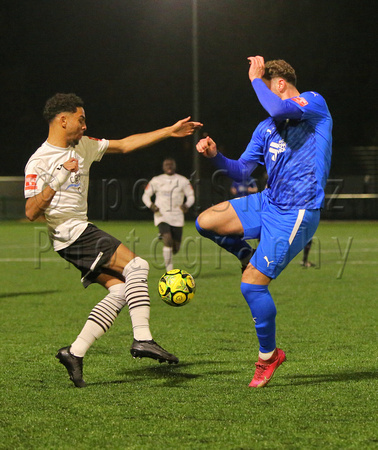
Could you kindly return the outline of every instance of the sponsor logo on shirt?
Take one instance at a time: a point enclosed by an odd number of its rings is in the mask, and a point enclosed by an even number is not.
[[[25,190],[33,190],[37,189],[37,175],[35,174],[28,174],[30,175],[26,175],[25,182]]]
[[[72,187],[78,188],[78,189],[81,194],[81,183],[80,181],[81,177],[80,172],[75,172],[77,173],[72,173],[70,176],[70,183],[66,188],[65,190],[67,190]]]
[[[292,100],[299,104],[299,105],[303,107],[307,105],[308,105],[308,103],[306,99],[302,97],[295,97],[293,98],[292,99]]]
[[[274,142],[271,143],[269,148],[269,152],[272,153],[272,161],[276,161],[277,157],[277,155],[281,153],[286,151],[286,143],[282,138],[278,143]]]

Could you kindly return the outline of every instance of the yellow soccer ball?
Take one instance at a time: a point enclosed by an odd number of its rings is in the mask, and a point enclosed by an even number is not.
[[[159,295],[163,301],[171,306],[176,306],[176,307],[185,305],[191,301],[194,296],[196,288],[195,281],[191,274],[184,270],[174,269],[167,272],[159,279],[158,287]]]

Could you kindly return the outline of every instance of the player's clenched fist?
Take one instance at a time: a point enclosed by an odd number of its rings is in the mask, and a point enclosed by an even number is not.
[[[71,173],[78,171],[78,160],[75,158],[71,158],[63,164],[56,167],[51,175],[51,179],[49,183],[50,187],[55,191],[58,191],[61,187],[68,179]]]
[[[78,165],[78,159],[74,158],[70,158],[68,161],[63,164],[63,167],[67,170],[71,172],[77,172],[79,168]]]
[[[215,157],[217,154],[217,148],[215,143],[208,135],[207,137],[202,139],[197,143],[196,148],[198,152],[203,154],[205,157],[210,158]]]

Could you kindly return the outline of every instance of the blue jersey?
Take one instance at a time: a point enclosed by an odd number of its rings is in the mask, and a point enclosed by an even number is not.
[[[284,101],[291,102],[302,111],[300,119],[288,119],[278,120],[270,117],[259,124],[253,134],[250,142],[238,162],[246,168],[254,163],[265,164],[268,176],[266,193],[271,203],[283,209],[318,209],[324,205],[324,190],[330,170],[332,147],[332,119],[325,100],[320,94],[313,92],[306,92],[297,97]]]

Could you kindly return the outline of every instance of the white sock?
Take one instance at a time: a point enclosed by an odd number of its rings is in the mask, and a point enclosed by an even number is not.
[[[266,360],[270,359],[273,354],[275,350],[274,351],[267,353],[265,353],[259,352],[259,358],[263,359],[261,360]]]
[[[173,266],[172,259],[173,251],[171,247],[163,246],[163,255],[165,266],[167,272],[171,270],[173,270]]]
[[[77,338],[71,346],[70,351],[73,355],[83,358],[87,351],[97,338],[98,339],[110,328],[118,314],[126,303],[124,296],[125,283],[121,283],[110,287],[108,295],[92,309],[87,321]]]
[[[123,270],[123,274],[125,278],[125,296],[129,309],[133,330],[134,339],[139,340],[152,340],[152,337],[149,326],[150,310],[150,300],[148,292],[148,286],[147,281],[149,269],[148,262],[139,257],[136,257],[128,263]]]

